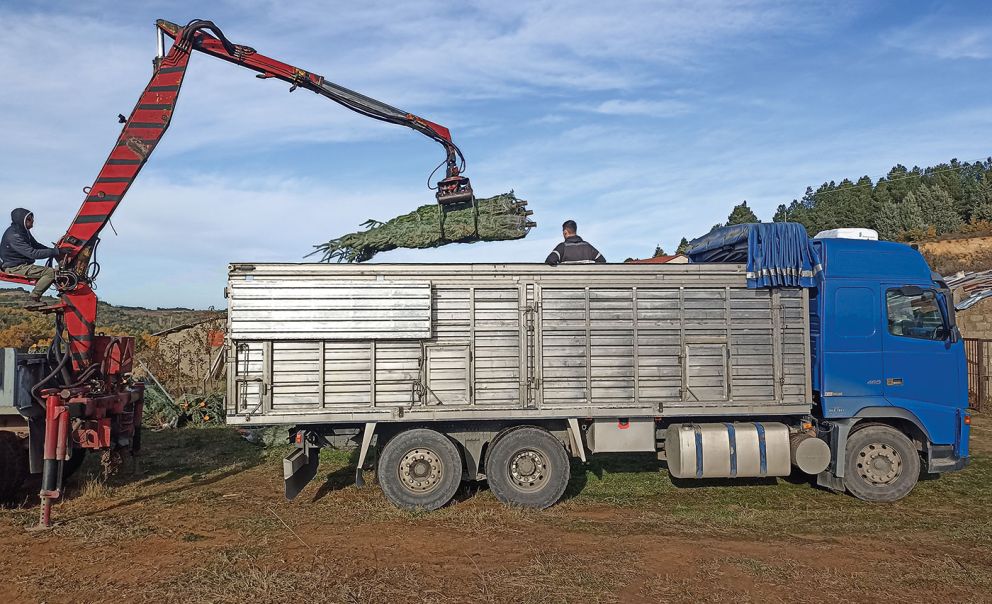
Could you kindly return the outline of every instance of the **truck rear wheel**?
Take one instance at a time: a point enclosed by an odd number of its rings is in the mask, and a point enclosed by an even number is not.
[[[14,501],[28,473],[28,464],[27,451],[24,445],[24,439],[11,432],[0,431],[0,503],[9,503]]]
[[[377,478],[381,488],[388,500],[399,508],[410,509],[435,510],[447,504],[457,491],[462,475],[462,461],[458,449],[449,438],[433,430],[419,428],[404,431],[390,439],[384,447],[377,466]]]
[[[844,482],[849,492],[856,497],[865,501],[886,503],[900,500],[912,490],[918,481],[920,472],[920,457],[915,447],[906,435],[892,427],[881,425],[873,425],[854,432],[848,439],[846,451],[846,464]]]
[[[491,446],[486,458],[485,470],[491,491],[503,503],[524,507],[543,509],[555,504],[562,496],[567,486],[570,474],[569,458],[560,441],[545,430],[533,426],[513,430],[498,438]]]

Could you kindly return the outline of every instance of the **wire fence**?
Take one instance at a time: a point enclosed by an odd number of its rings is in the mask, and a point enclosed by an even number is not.
[[[966,361],[968,377],[968,387],[969,407],[979,412],[988,407],[990,390],[989,385],[990,377],[992,377],[992,340],[973,338],[965,338]]]

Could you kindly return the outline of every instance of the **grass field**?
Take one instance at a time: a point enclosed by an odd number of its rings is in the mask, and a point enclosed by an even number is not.
[[[466,486],[452,505],[431,514],[394,510],[375,487],[354,488],[348,454],[325,451],[318,479],[293,503],[282,499],[281,450],[262,450],[226,427],[149,433],[138,470],[103,483],[96,478],[97,464],[90,458],[64,501],[55,507],[56,528],[39,534],[23,531],[36,521],[37,505],[0,511],[0,559],[9,576],[0,586],[1,601],[70,601],[280,602],[318,599],[331,602],[529,602],[916,601],[992,601],[992,430],[986,417],[977,416],[972,436],[973,460],[967,470],[922,482],[908,498],[894,505],[874,505],[819,489],[800,479],[676,486],[652,457],[601,456],[587,466],[577,464],[564,502],[546,511],[510,509],[499,504],[483,486]]]

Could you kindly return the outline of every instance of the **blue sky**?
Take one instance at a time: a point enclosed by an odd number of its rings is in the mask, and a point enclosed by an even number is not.
[[[35,236],[45,242],[60,238],[120,132],[115,115],[129,112],[150,75],[155,20],[212,19],[234,41],[449,127],[468,159],[468,174],[481,197],[511,190],[529,201],[539,226],[523,241],[452,246],[426,251],[400,250],[377,256],[377,262],[540,261],[560,238],[560,223],[569,217],[610,260],[649,255],[658,242],[670,251],[682,236],[699,236],[745,198],[764,220],[810,185],[866,174],[875,178],[895,164],[928,165],[955,157],[967,161],[992,155],[992,4],[985,2],[579,2],[283,2],[255,0],[232,2],[6,2],[0,5],[0,133],[0,178],[8,204],[36,211]],[[118,210],[100,248],[99,296],[118,305],[221,307],[228,261],[300,261],[311,245],[356,229],[367,217],[384,220],[433,200],[424,182],[442,155],[440,146],[410,130],[365,119],[305,90],[287,94],[287,86],[200,54],[193,57],[172,126]]]

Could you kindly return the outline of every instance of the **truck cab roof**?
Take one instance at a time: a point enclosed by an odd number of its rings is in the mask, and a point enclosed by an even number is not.
[[[820,258],[825,278],[848,278],[890,280],[899,280],[928,283],[932,281],[932,272],[926,261],[920,252],[908,245],[894,242],[836,238],[812,240]]]

